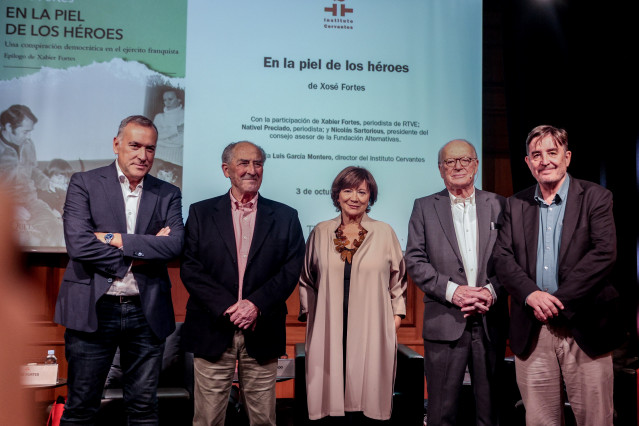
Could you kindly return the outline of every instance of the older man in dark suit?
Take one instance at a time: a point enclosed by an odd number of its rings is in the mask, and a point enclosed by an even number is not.
[[[175,323],[166,263],[180,254],[183,242],[183,223],[181,213],[181,196],[179,188],[148,175],[153,162],[157,133],[152,121],[142,116],[130,116],[123,120],[113,141],[113,149],[118,158],[112,165],[73,175],[69,185],[63,215],[66,246],[70,260],[64,275],[56,304],[55,321],[67,327],[65,334],[65,354],[68,361],[68,398],[61,424],[93,424],[100,402],[105,380],[118,345],[124,377],[124,397],[129,424],[158,424],[157,389],[165,338],[175,329]]]
[[[510,346],[515,354],[517,380],[526,410],[526,425],[563,425],[563,383],[578,425],[613,425],[613,372],[611,351],[623,340],[623,329],[617,321],[618,293],[608,279],[616,259],[616,241],[611,192],[596,184],[571,177],[567,172],[571,159],[566,130],[544,125],[533,128],[526,141],[526,162],[538,184],[508,198],[503,228],[495,248],[496,269],[501,282],[511,295],[511,315]]]
[[[226,406],[237,362],[240,385],[251,425],[275,425],[275,390],[277,358],[285,353],[285,337],[286,301],[297,283],[304,257],[304,242],[297,212],[292,208],[258,195],[266,156],[263,150],[252,143],[244,141],[228,145],[222,155],[222,170],[231,183],[231,191],[218,197],[202,201],[191,206],[186,226],[186,238],[181,277],[190,295],[183,332],[184,347],[195,354],[195,404],[194,425],[224,425]]]
[[[423,320],[424,360],[428,394],[427,422],[429,426],[456,425],[460,396],[467,365],[469,367],[475,399],[477,425],[498,425],[495,392],[495,371],[504,353],[507,322],[507,298],[495,276],[492,252],[501,223],[504,197],[474,188],[474,181],[478,168],[476,149],[466,140],[453,140],[440,149],[438,163],[446,189],[438,193],[416,200],[409,225],[406,259],[408,272],[413,281],[424,293],[424,316]]]

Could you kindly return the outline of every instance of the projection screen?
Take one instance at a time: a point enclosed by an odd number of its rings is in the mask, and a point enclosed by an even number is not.
[[[482,5],[480,0],[406,0],[395,2],[368,0],[276,1],[142,0],[99,3],[82,0],[52,1],[5,0],[2,7],[3,51],[0,72],[0,111],[7,112],[14,105],[25,105],[37,119],[30,129],[3,119],[0,164],[5,186],[17,199],[15,229],[25,251],[64,251],[61,217],[69,174],[107,165],[115,160],[112,144],[120,119],[132,114],[143,114],[154,120],[159,129],[158,150],[152,174],[182,187],[184,220],[191,203],[227,192],[230,184],[221,171],[221,151],[230,141],[249,140],[263,147],[267,153],[261,195],[296,207],[306,236],[317,222],[337,216],[329,195],[332,180],[346,165],[368,167],[379,185],[379,197],[369,216],[390,223],[404,247],[413,199],[444,189],[437,167],[437,151],[447,141],[460,137],[474,143],[481,158]]]

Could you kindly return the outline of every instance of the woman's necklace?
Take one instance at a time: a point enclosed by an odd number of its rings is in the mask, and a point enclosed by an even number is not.
[[[337,251],[340,253],[342,261],[347,261],[348,263],[352,263],[352,258],[355,253],[361,245],[365,238],[368,231],[361,226],[361,224],[358,224],[359,227],[358,238],[354,239],[353,244],[354,249],[349,249],[347,246],[351,243],[348,239],[343,233],[343,226],[338,227],[335,232],[336,238],[334,239],[334,243]]]

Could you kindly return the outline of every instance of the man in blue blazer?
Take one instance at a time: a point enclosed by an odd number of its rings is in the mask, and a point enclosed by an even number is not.
[[[231,183],[230,191],[218,197],[196,203],[191,206],[186,226],[185,248],[181,269],[181,278],[190,295],[182,337],[185,350],[195,353],[195,404],[194,425],[224,425],[226,409],[237,361],[240,385],[251,425],[275,425],[275,390],[277,358],[285,353],[285,323],[287,311],[285,302],[297,284],[304,256],[304,241],[297,213],[294,209],[258,195],[266,156],[263,150],[252,143],[244,141],[228,145],[222,155],[222,170]]]
[[[175,329],[175,323],[166,263],[181,253],[184,229],[181,213],[181,194],[179,188],[148,175],[153,163],[158,131],[150,120],[142,116],[131,116],[122,120],[112,146],[118,159],[109,166],[74,174],[69,184],[63,217],[66,248],[70,259],[61,284],[56,306],[55,321],[65,327],[65,353],[68,363],[68,397],[61,425],[92,424],[100,403],[103,387],[116,350],[120,346],[126,413],[130,424],[158,424],[157,386],[161,365],[165,338]]]
[[[439,153],[438,165],[446,190],[416,200],[410,220],[406,253],[407,270],[412,280],[424,293],[424,315],[423,319],[424,361],[428,395],[427,424],[434,426],[453,426],[457,424],[462,389],[466,367],[469,367],[475,399],[476,425],[486,426],[498,424],[496,370],[503,359],[508,318],[507,309],[507,296],[496,277],[492,252],[501,224],[504,198],[496,194],[476,189],[474,183],[479,164],[475,148],[466,140],[453,140],[442,147]]]

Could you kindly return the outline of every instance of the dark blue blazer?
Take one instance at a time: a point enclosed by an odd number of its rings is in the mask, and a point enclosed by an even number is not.
[[[230,345],[236,328],[223,313],[238,300],[238,273],[237,254],[231,208],[230,197],[227,193],[221,196],[196,203],[191,206],[186,225],[185,247],[181,267],[181,278],[190,295],[185,321],[182,331],[182,344],[186,350],[207,358],[218,358]],[[245,343],[249,355],[259,360],[276,358],[285,353],[285,323],[287,311],[285,302],[297,284],[301,270],[305,249],[302,231],[296,210],[285,205],[259,196],[255,226],[243,283],[243,297],[255,304],[260,312],[255,329],[245,332]]]
[[[170,290],[171,286],[166,265],[168,261],[180,255],[183,243],[184,227],[181,212],[181,193],[177,187],[149,175],[144,178],[143,187],[134,234],[127,234],[124,201],[114,162],[108,166],[73,175],[68,188],[63,217],[66,246],[70,259],[59,290],[54,318],[55,322],[73,330],[92,332],[97,330],[96,302],[110,287],[114,279],[123,277],[134,260],[138,260],[132,270],[138,284],[143,310],[153,332],[160,338],[165,338],[176,328]],[[95,237],[94,232],[122,233],[123,250],[103,243]],[[165,226],[172,228],[168,237],[156,237],[156,233]]]

